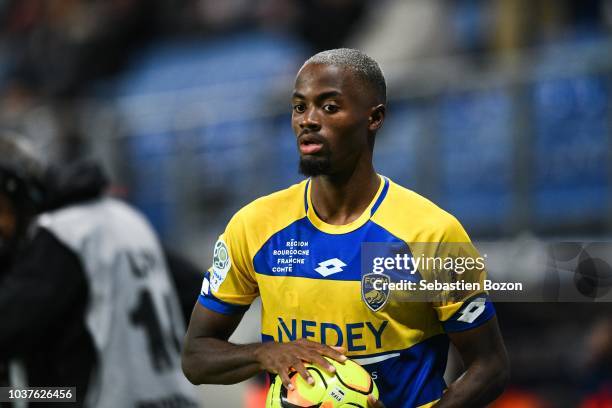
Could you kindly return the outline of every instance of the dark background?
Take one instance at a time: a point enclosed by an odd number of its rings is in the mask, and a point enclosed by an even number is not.
[[[233,212],[251,200],[298,181],[296,145],[289,124],[289,97],[294,76],[304,59],[319,50],[343,46],[360,48],[378,60],[387,76],[390,100],[388,118],[375,143],[377,171],[424,195],[458,217],[474,240],[491,241],[501,253],[535,242],[608,241],[612,230],[612,0],[381,0],[0,0],[0,124],[31,136],[42,155],[50,162],[94,155],[101,157],[114,177],[113,192],[139,207],[149,218],[166,244],[207,268],[212,245]],[[513,407],[578,406],[600,381],[599,370],[610,370],[611,327],[600,318],[612,315],[610,305],[588,296],[580,303],[511,303],[497,305],[513,364],[512,388],[508,394]],[[499,279],[511,279],[518,273],[509,254],[504,268],[490,270]],[[226,388],[209,388],[204,396],[211,408],[216,394],[226,396]],[[544,282],[545,270],[537,270],[529,277]]]

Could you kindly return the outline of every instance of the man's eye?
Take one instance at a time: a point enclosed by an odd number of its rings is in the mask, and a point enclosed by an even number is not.
[[[304,105],[298,104],[294,105],[293,106],[293,110],[297,113],[302,113],[306,110],[305,109]]]
[[[324,105],[323,109],[327,112],[329,113],[333,113],[338,112],[339,108],[337,105],[336,105],[326,104],[328,105]]]

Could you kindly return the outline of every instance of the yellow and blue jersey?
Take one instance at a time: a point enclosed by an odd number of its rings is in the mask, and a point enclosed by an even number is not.
[[[472,299],[484,296],[478,291],[462,294],[460,298],[450,296],[435,302],[391,299],[376,311],[367,306],[362,290],[362,276],[366,271],[362,271],[362,243],[406,244],[409,248],[414,243],[442,243],[469,243],[469,237],[456,219],[423,197],[381,176],[381,184],[369,206],[359,218],[346,225],[331,225],[319,219],[310,200],[310,179],[281,191],[256,200],[236,213],[215,245],[213,265],[206,274],[199,303],[216,312],[230,314],[244,312],[258,295],[262,301],[262,340],[285,342],[303,338],[333,346],[344,346],[348,356],[364,366],[372,375],[379,387],[381,399],[388,407],[427,407],[434,404],[442,395],[446,387],[443,376],[445,370],[449,343],[446,333],[471,329],[489,320],[495,313],[490,301],[481,302],[476,314],[466,310],[475,308]],[[484,280],[484,270],[473,279],[480,281]]]

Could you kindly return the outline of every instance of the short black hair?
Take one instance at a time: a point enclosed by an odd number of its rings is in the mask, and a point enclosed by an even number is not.
[[[354,72],[361,79],[373,90],[380,103],[386,103],[386,81],[379,65],[375,60],[359,50],[347,48],[339,48],[324,51],[317,53],[304,62],[304,66],[311,63],[316,64],[330,65],[347,68]]]

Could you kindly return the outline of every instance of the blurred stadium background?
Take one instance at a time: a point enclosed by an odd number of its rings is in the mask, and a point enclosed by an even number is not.
[[[114,192],[140,208],[149,218],[166,244],[207,268],[213,243],[232,214],[248,201],[298,181],[296,147],[290,124],[289,97],[294,75],[305,58],[319,50],[344,46],[362,49],[379,61],[387,76],[390,98],[388,119],[376,142],[377,171],[428,197],[458,217],[474,239],[488,241],[504,260],[496,277],[513,277],[516,251],[529,251],[537,241],[610,241],[612,223],[612,0],[4,0],[0,0],[0,124],[35,137],[46,149],[49,160],[67,160],[89,154],[101,157],[114,178]],[[602,364],[593,362],[599,317],[612,315],[611,303],[501,303],[498,308],[513,364],[513,379],[505,406],[537,407],[590,406],[583,401],[592,390]],[[242,406],[244,387],[203,387],[205,407]],[[237,338],[256,341],[258,337],[256,311]],[[610,334],[603,330],[607,353],[603,368],[610,371]],[[543,280],[544,271],[535,270],[529,278]]]

